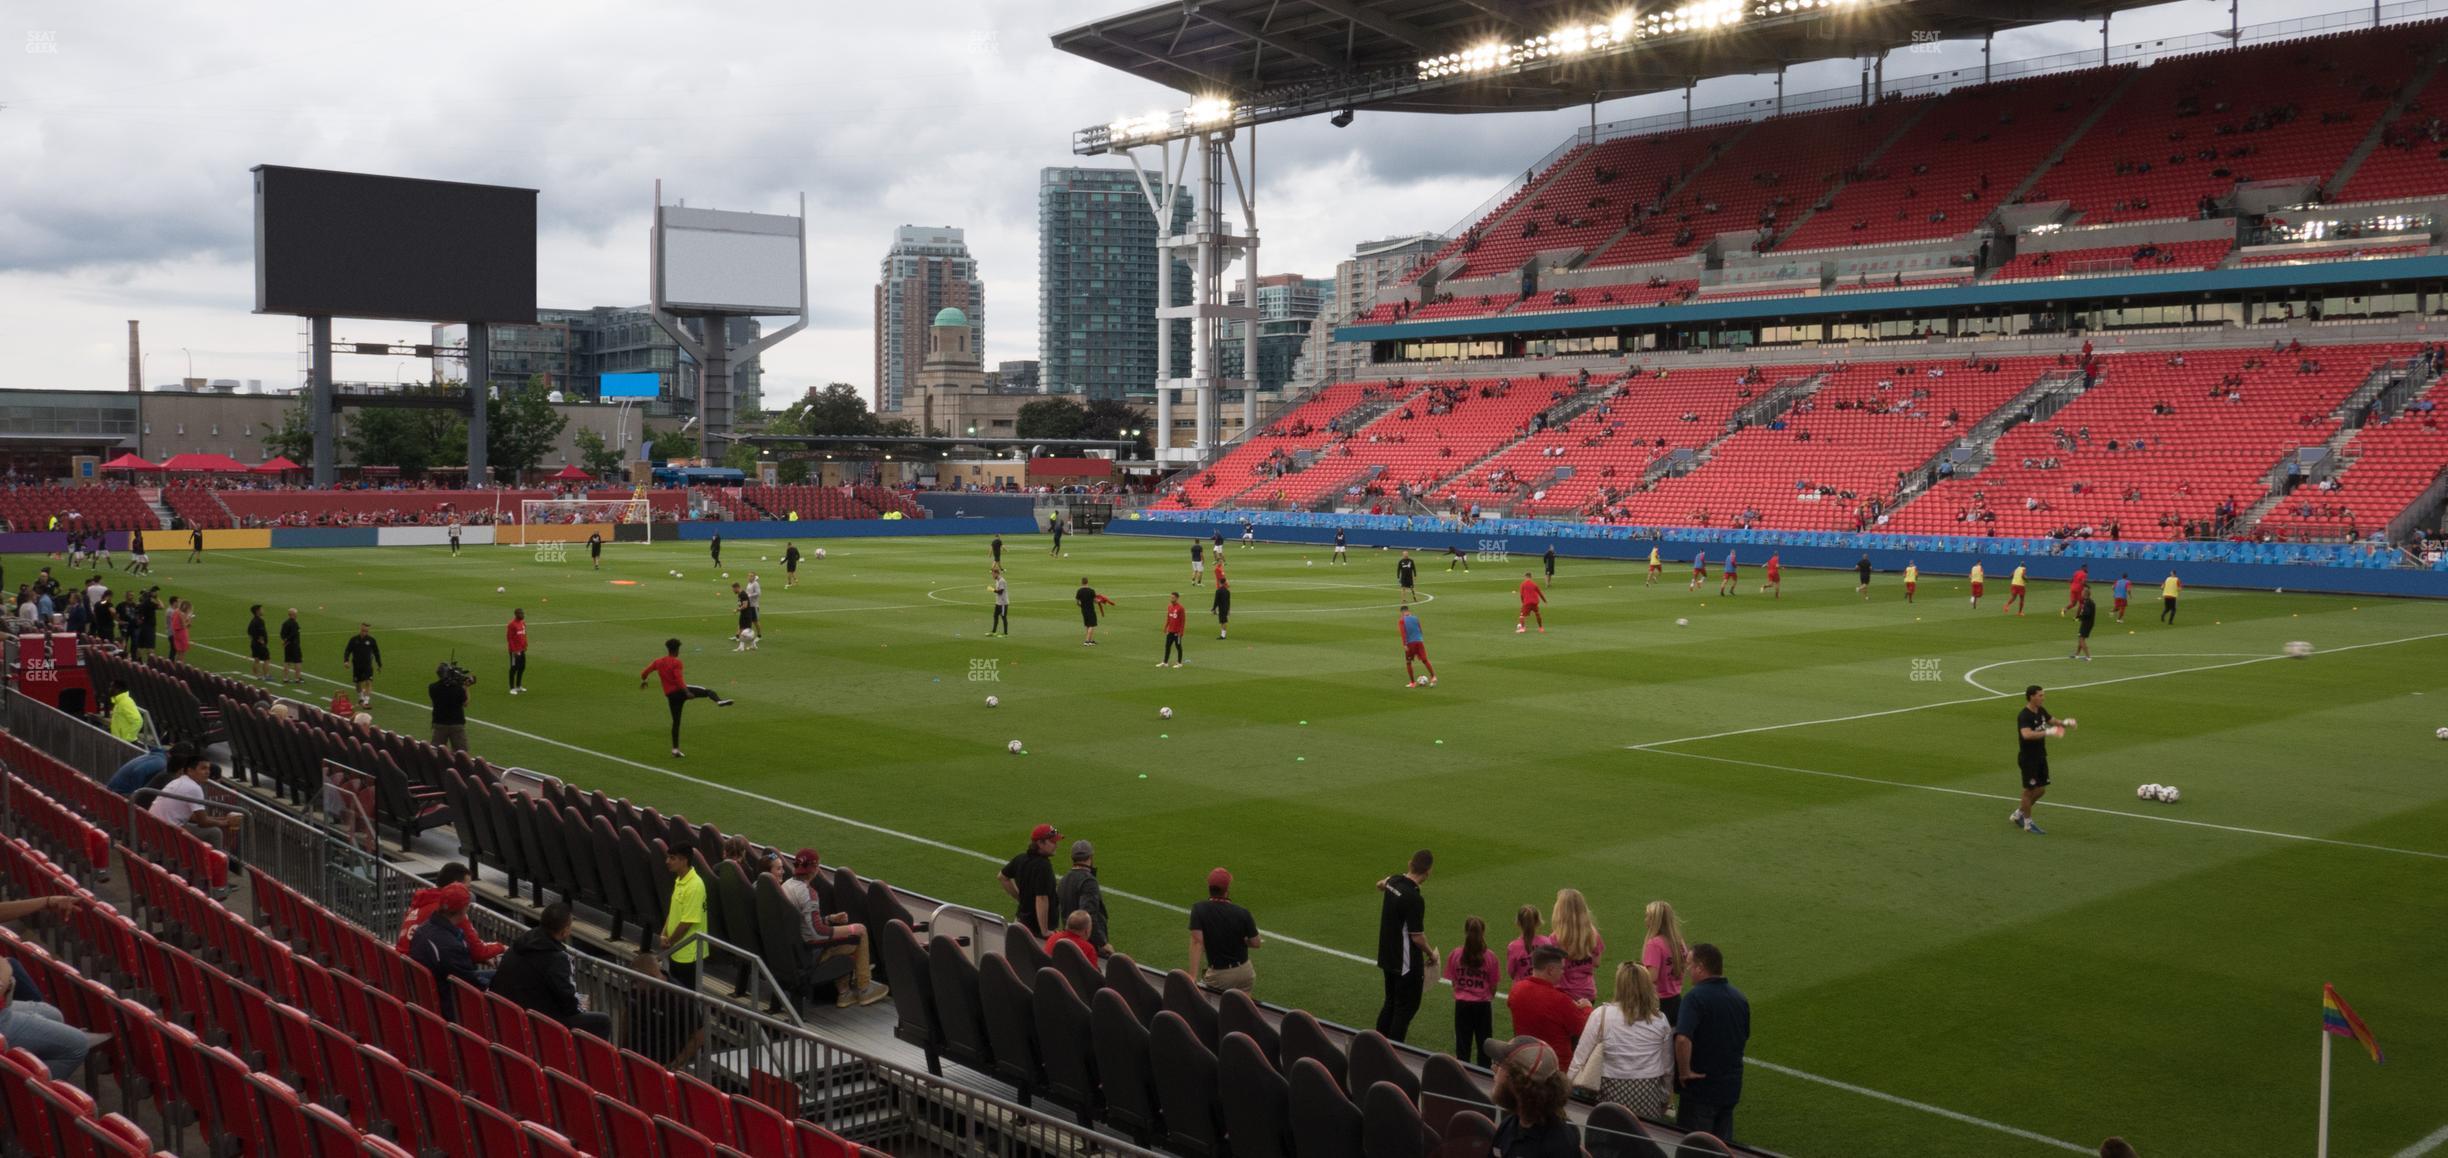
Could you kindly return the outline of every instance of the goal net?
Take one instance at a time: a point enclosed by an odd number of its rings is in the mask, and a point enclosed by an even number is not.
[[[523,545],[544,541],[544,536],[531,534],[532,527],[608,524],[631,529],[617,534],[621,541],[653,541],[652,531],[654,526],[649,500],[642,491],[627,499],[563,499],[521,500],[520,522],[509,537],[497,530],[496,539]]]

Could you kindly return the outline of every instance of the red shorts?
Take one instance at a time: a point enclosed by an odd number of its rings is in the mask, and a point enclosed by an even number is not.
[[[1917,581],[1908,581],[1903,584],[1905,590],[1909,593],[1917,590]]]
[[[2026,589],[2023,584],[2010,585],[2010,594],[2019,596],[2025,594]]]
[[[1775,584],[1781,582],[1781,573],[1777,571],[1770,571],[1766,573],[1764,581],[1771,584]]]
[[[1984,583],[1980,582],[1973,582],[1970,587],[1971,593],[1975,598],[1983,594]]]
[[[2118,598],[2113,601],[2113,611],[2119,614],[2123,613],[2127,608],[2128,599]]]
[[[1526,602],[1521,605],[1521,614],[1526,616],[1534,614],[1538,612],[1541,605],[1537,603]]]
[[[1406,661],[1415,659],[1425,662],[1427,658],[1424,643],[1414,643],[1406,642],[1404,646],[1404,653]]]

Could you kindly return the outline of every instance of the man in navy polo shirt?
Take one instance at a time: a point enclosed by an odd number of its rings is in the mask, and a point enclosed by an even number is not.
[[[1724,979],[1722,953],[1714,944],[1703,943],[1690,946],[1689,982],[1682,995],[1674,1041],[1680,1099],[1676,1125],[1685,1131],[1706,1132],[1732,1145],[1734,1110],[1740,1099],[1744,1052],[1750,1030],[1750,1013],[1747,998]]]

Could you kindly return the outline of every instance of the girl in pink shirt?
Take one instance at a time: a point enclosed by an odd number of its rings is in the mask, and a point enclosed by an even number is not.
[[[1554,931],[1555,944],[1566,953],[1565,971],[1557,987],[1565,994],[1584,1004],[1593,1004],[1595,999],[1595,971],[1604,951],[1604,942],[1597,929],[1583,894],[1578,889],[1566,888],[1558,892],[1550,924]]]
[[[1493,1032],[1492,1006],[1498,984],[1496,955],[1487,947],[1485,922],[1477,916],[1466,917],[1463,943],[1449,954],[1444,971],[1452,986],[1455,1010],[1456,1058],[1485,1066],[1489,1064],[1484,1046]]]
[[[1509,943],[1506,955],[1506,979],[1511,982],[1518,982],[1529,974],[1529,961],[1532,950],[1541,945],[1554,945],[1553,939],[1537,932],[1544,920],[1535,906],[1525,905],[1517,913],[1516,921],[1522,935]]]
[[[1661,1014],[1672,1024],[1676,1018],[1688,955],[1686,942],[1680,932],[1678,919],[1670,903],[1659,900],[1648,903],[1644,912],[1646,935],[1640,962],[1653,976]]]
[[[192,602],[181,600],[176,603],[169,618],[169,631],[171,643],[171,659],[181,661],[190,649],[190,624],[192,616]]]

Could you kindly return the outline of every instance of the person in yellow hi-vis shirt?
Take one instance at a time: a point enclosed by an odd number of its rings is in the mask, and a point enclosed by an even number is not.
[[[694,869],[688,849],[671,847],[665,854],[666,868],[674,877],[666,921],[661,934],[662,945],[667,949],[693,932],[703,932],[707,926],[705,881]],[[692,989],[696,988],[699,966],[704,950],[702,942],[692,942],[672,952],[667,974],[673,983]]]
[[[2027,589],[2026,584],[2027,568],[2019,562],[2010,576],[2009,595],[2006,604],[2011,613],[2020,615],[2023,611]]]
[[[1904,572],[1904,590],[1909,604],[1914,602],[1917,589],[1918,575],[1917,563],[1909,560]]]
[[[1984,590],[1985,578],[1985,568],[1977,561],[1971,568],[1969,573],[1970,593],[1970,607],[1977,609]]]
[[[2179,578],[2171,571],[2162,582],[2161,589],[2163,608],[2159,618],[2161,623],[2172,625],[2175,619],[2178,599],[2181,587]]]
[[[1662,572],[1662,561],[1660,555],[1659,548],[1653,545],[1648,557],[1647,586],[1654,586]]]
[[[124,742],[134,743],[141,734],[143,727],[143,718],[140,710],[124,684],[114,684],[106,702],[109,710],[109,730],[114,737]]]

